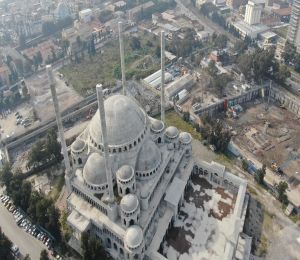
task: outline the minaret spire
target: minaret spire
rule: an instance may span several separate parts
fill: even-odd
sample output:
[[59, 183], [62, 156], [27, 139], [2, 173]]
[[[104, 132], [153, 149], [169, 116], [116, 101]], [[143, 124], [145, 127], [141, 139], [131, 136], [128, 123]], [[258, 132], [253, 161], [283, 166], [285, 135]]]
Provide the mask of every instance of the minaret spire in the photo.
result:
[[119, 35], [120, 53], [121, 62], [121, 66], [122, 80], [123, 94], [126, 95], [126, 78], [124, 54], [124, 50], [123, 33], [123, 26], [122, 22], [120, 22], [118, 23]]
[[102, 141], [104, 149], [105, 166], [106, 172], [106, 176], [108, 185], [109, 193], [109, 202], [113, 203], [114, 201], [113, 183], [112, 180], [112, 174], [111, 170], [109, 166], [109, 155], [108, 151], [107, 132], [105, 115], [104, 100], [103, 95], [102, 84], [97, 84], [96, 89], [97, 94], [98, 104], [100, 119], [102, 135]]
[[163, 31], [161, 31], [161, 121], [164, 122], [165, 122], [165, 96], [164, 92], [165, 78], [165, 32]]
[[52, 66], [47, 64], [46, 68], [50, 85], [51, 92], [56, 116], [56, 118], [58, 129], [59, 136], [62, 149], [62, 153], [64, 158], [65, 170], [66, 168], [65, 178], [66, 186], [68, 194], [72, 193], [71, 192], [71, 186], [70, 181], [72, 172], [69, 158], [65, 139], [64, 135], [64, 131], [59, 106], [56, 90], [56, 85], [55, 80], [53, 75]]

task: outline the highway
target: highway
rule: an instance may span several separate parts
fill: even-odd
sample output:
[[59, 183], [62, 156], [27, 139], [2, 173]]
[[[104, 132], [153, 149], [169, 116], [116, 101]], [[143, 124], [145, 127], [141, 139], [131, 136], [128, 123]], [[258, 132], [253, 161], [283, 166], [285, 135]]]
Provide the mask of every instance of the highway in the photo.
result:
[[2, 230], [5, 234], [12, 242], [18, 246], [21, 254], [21, 259], [27, 254], [29, 254], [32, 260], [38, 260], [40, 257], [40, 253], [42, 249], [46, 249], [46, 247], [43, 243], [27, 233], [22, 229], [18, 227], [15, 221], [13, 216], [5, 207], [1, 201], [0, 204], [0, 225]]

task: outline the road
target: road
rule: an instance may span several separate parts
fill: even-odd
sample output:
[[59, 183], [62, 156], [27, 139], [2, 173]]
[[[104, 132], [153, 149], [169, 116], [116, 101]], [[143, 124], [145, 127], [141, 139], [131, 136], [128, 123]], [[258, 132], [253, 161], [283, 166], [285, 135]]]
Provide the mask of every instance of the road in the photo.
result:
[[197, 21], [204, 26], [205, 31], [207, 31], [212, 34], [213, 32], [217, 32], [223, 34], [224, 34], [228, 37], [230, 41], [234, 43], [237, 39], [233, 36], [223, 28], [211, 21], [209, 18], [205, 17], [199, 13], [198, 9], [195, 8], [184, 4], [184, 1], [180, 0], [176, 0], [177, 5], [180, 9], [182, 14], [185, 15], [192, 20], [196, 20]]
[[33, 237], [27, 233], [22, 229], [18, 227], [15, 221], [13, 216], [5, 207], [1, 201], [0, 203], [0, 225], [2, 230], [9, 239], [15, 244], [19, 247], [21, 255], [24, 257], [27, 254], [29, 254], [32, 260], [38, 260], [40, 257], [40, 253], [42, 249], [46, 249], [46, 246], [40, 241]]

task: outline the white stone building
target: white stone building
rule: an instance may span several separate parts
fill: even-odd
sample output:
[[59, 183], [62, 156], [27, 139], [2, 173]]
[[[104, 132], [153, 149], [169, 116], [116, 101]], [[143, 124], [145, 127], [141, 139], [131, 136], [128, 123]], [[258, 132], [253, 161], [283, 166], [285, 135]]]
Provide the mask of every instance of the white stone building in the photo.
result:
[[[167, 259], [157, 252], [163, 240], [168, 228], [175, 219], [192, 174], [201, 174], [217, 185], [224, 185], [238, 195], [239, 201], [236, 206], [241, 210], [244, 206], [246, 183], [239, 178], [225, 171], [225, 167], [216, 163], [205, 163], [195, 164], [192, 154], [192, 138], [189, 133], [181, 132], [173, 126], [166, 127], [162, 121], [149, 117], [141, 107], [130, 97], [118, 94], [109, 97], [104, 101], [99, 97], [100, 112], [97, 112], [86, 129], [74, 142], [71, 146], [71, 159], [73, 163], [73, 173], [71, 177], [71, 183], [72, 191], [68, 198], [68, 207], [70, 211], [67, 222], [74, 232], [70, 243], [73, 248], [80, 252], [80, 240], [82, 232], [87, 231], [96, 236], [114, 259]], [[227, 259], [231, 259], [235, 253], [235, 249], [243, 222], [242, 213], [238, 212], [238, 222], [233, 244], [229, 242], [224, 251], [224, 255], [228, 255]]]

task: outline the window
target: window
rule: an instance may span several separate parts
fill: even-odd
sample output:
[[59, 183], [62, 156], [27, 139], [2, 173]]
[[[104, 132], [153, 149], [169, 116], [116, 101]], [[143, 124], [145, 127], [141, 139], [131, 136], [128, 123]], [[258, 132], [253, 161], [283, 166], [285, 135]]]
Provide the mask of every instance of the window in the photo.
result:
[[113, 149], [113, 153], [116, 153], [116, 149]]
[[78, 164], [81, 165], [82, 163], [82, 159], [80, 158], [78, 158]]
[[131, 226], [135, 224], [133, 219], [131, 219], [129, 223], [129, 226]]
[[160, 145], [161, 141], [161, 137], [158, 138], [158, 142]]
[[129, 194], [130, 193], [130, 189], [127, 187], [125, 191], [126, 194]]

